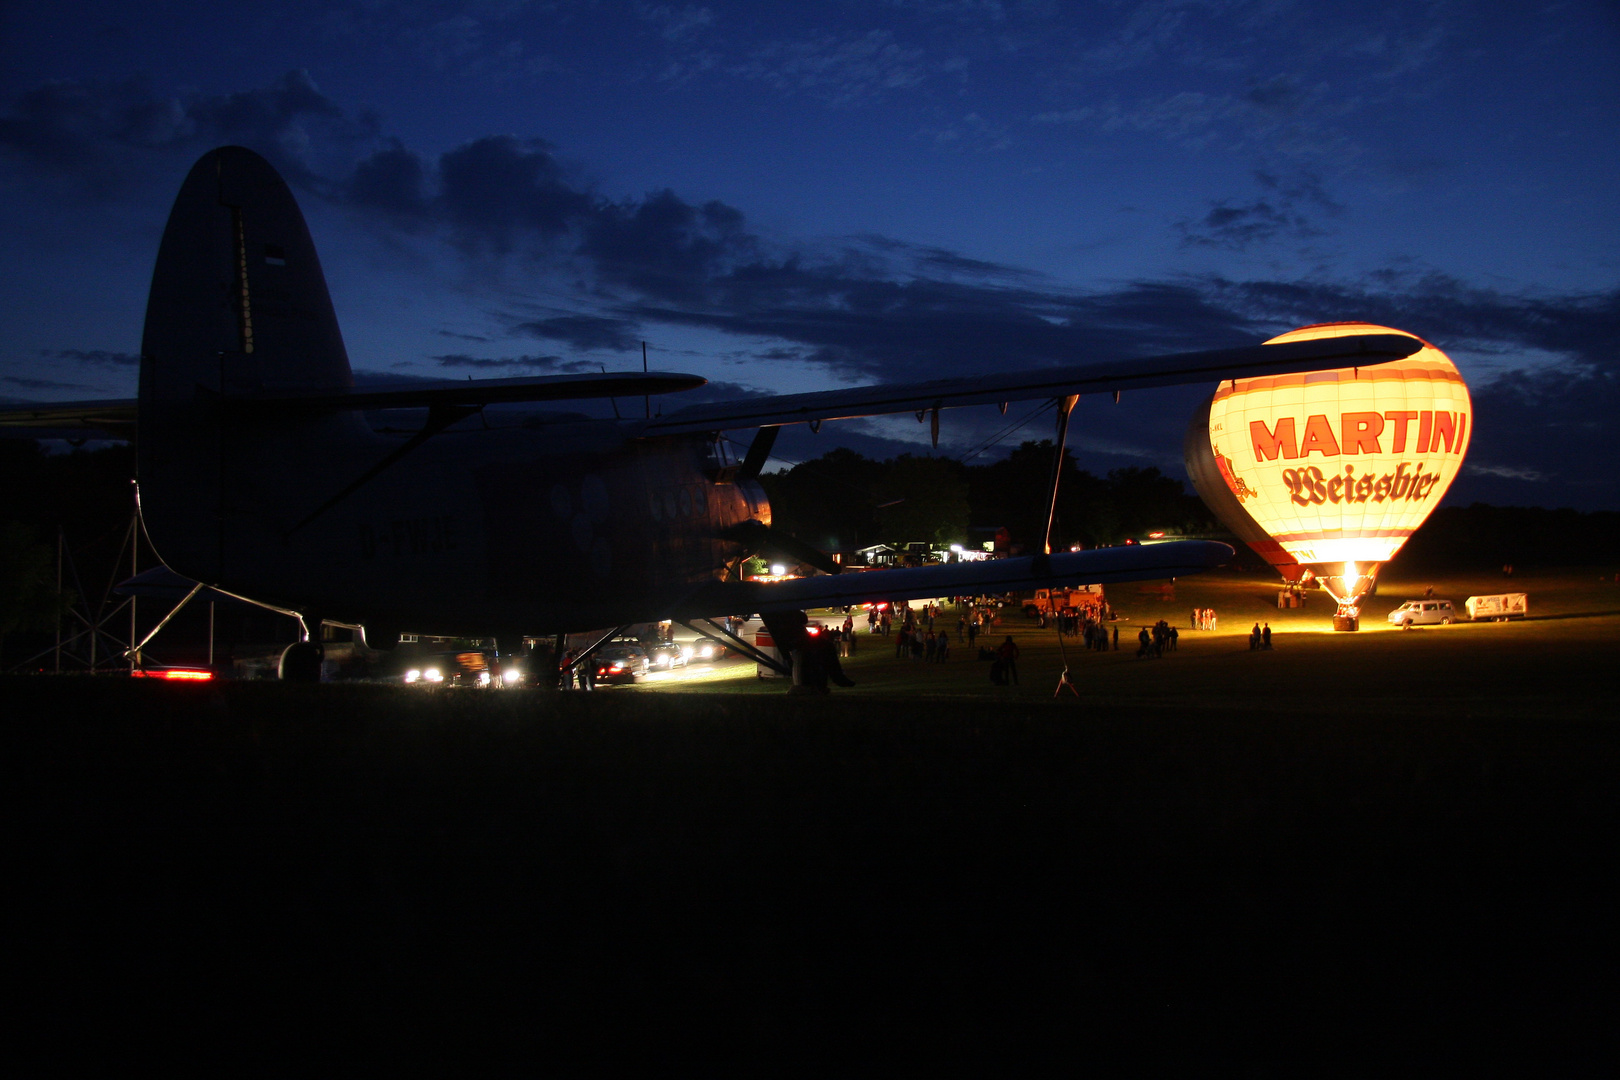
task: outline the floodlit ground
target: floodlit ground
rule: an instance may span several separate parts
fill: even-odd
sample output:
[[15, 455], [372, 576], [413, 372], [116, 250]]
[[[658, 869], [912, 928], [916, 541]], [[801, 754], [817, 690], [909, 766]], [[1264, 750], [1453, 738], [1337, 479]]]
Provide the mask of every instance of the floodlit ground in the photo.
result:
[[[1620, 646], [1620, 585], [1595, 569], [1522, 573], [1510, 580], [1494, 574], [1408, 580], [1392, 572], [1365, 606], [1359, 632], [1331, 631], [1332, 601], [1320, 592], [1308, 594], [1304, 608], [1277, 609], [1275, 581], [1256, 575], [1218, 573], [1180, 579], [1166, 592], [1158, 583], [1118, 588], [1109, 594], [1119, 614], [1119, 652], [1093, 653], [1009, 609], [984, 643], [994, 646], [1011, 633], [1021, 650], [1019, 687], [995, 688], [975, 650], [956, 640], [956, 612], [950, 607], [935, 625], [952, 631], [952, 655], [943, 665], [894, 658], [894, 638], [868, 635], [860, 619], [858, 647], [845, 669], [859, 686], [833, 694], [1033, 700], [1052, 697], [1066, 657], [1079, 698], [1063, 697], [1083, 714], [1121, 708], [1237, 708], [1269, 713], [1351, 713], [1372, 709], [1487, 715], [1542, 716], [1609, 715], [1612, 674], [1608, 664]], [[1399, 630], [1386, 622], [1388, 612], [1430, 588], [1461, 606], [1467, 596], [1509, 591], [1529, 593], [1530, 618], [1507, 623], [1464, 623]], [[731, 661], [651, 689], [781, 694], [782, 680], [756, 679], [754, 664]], [[1178, 649], [1158, 660], [1136, 658], [1137, 631], [1162, 619], [1179, 627]], [[1271, 652], [1250, 652], [1248, 633], [1257, 622], [1269, 622], [1274, 634]], [[1193, 607], [1216, 609], [1217, 631], [1188, 630]], [[822, 621], [837, 623], [842, 615], [821, 612]]]

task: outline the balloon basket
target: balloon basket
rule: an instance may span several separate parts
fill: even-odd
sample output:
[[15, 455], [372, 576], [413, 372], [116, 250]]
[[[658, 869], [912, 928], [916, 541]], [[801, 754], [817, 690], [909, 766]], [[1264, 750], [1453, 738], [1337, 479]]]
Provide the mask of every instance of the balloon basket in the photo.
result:
[[1359, 619], [1357, 616], [1341, 615], [1334, 615], [1332, 624], [1335, 631], [1357, 631], [1359, 628]]

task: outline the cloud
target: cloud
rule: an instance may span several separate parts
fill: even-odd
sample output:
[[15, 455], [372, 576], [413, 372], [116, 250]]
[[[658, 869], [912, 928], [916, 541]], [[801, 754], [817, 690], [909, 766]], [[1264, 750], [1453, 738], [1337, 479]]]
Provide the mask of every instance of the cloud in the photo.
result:
[[30, 390], [92, 390], [96, 388], [82, 384], [66, 382], [22, 376], [6, 375], [0, 377], [0, 382]]
[[1537, 469], [1525, 467], [1487, 465], [1468, 462], [1463, 466], [1463, 472], [1469, 475], [1499, 477], [1516, 480], [1539, 482], [1547, 478]]
[[[566, 352], [629, 352], [651, 324], [729, 334], [720, 354], [746, 353], [753, 363], [820, 367], [842, 380], [893, 381], [967, 375], [1000, 367], [1077, 363], [1242, 344], [1306, 323], [1356, 318], [1409, 330], [1452, 350], [1502, 357], [1512, 373], [1476, 386], [1475, 466], [1457, 485], [1462, 492], [1538, 483], [1576, 503], [1615, 499], [1614, 482], [1603, 477], [1616, 437], [1620, 288], [1580, 295], [1508, 292], [1421, 270], [1391, 270], [1353, 280], [1197, 276], [1121, 281], [1090, 290], [1057, 287], [1038, 275], [952, 250], [869, 236], [818, 244], [778, 244], [758, 234], [738, 207], [660, 189], [635, 198], [609, 199], [545, 141], [490, 134], [434, 155], [378, 136], [295, 73], [268, 87], [238, 94], [162, 99], [131, 85], [49, 84], [17, 99], [0, 120], [0, 156], [41, 176], [94, 177], [107, 159], [136, 160], [140, 153], [188, 155], [229, 131], [304, 132], [276, 162], [296, 186], [358, 213], [380, 230], [442, 241], [473, 262], [555, 282], [588, 296], [590, 313], [502, 314], [512, 336], [546, 343], [563, 354], [484, 356], [459, 352], [431, 357], [438, 369], [513, 373], [594, 372], [599, 366]], [[1187, 244], [1234, 247], [1305, 238], [1328, 226], [1338, 208], [1316, 170], [1284, 161], [1255, 172], [1253, 193], [1216, 202], [1181, 226]], [[1128, 454], [1185, 421], [1133, 413], [1130, 421], [1099, 418], [1087, 437]], [[1310, 92], [1291, 82], [1255, 84], [1244, 108], [1284, 113]], [[45, 357], [92, 367], [130, 369], [134, 354], [62, 348]], [[1226, 104], [1187, 98], [1164, 122], [1189, 134]], [[8, 375], [6, 382], [32, 390], [87, 390], [78, 384]], [[441, 330], [444, 337], [485, 345], [488, 339]], [[1166, 416], [1185, 404], [1171, 393], [1164, 397]]]
[[[1553, 295], [1516, 294], [1470, 285], [1444, 274], [1402, 274], [1391, 271], [1351, 284], [1308, 281], [1228, 281], [1219, 277], [1200, 279], [1201, 287], [1212, 301], [1249, 311], [1258, 319], [1285, 325], [1356, 318], [1409, 331], [1449, 348], [1512, 353], [1540, 352], [1562, 357], [1578, 368], [1613, 374], [1620, 363], [1620, 288], [1597, 294]], [[1521, 388], [1527, 393], [1553, 393], [1552, 388], [1538, 383]]]
[[247, 145], [275, 154], [283, 171], [309, 185], [319, 179], [323, 151], [351, 146], [375, 137], [375, 119], [351, 116], [319, 90], [307, 71], [293, 70], [268, 86], [229, 94], [160, 96], [144, 81], [53, 80], [20, 94], [0, 120], [0, 153], [54, 177], [71, 177], [82, 189], [106, 198], [147, 165], [152, 154], [186, 152], [227, 143]]
[[922, 84], [930, 73], [921, 49], [899, 45], [889, 30], [874, 29], [858, 35], [813, 34], [795, 41], [771, 43], [753, 53], [748, 60], [729, 68], [732, 75], [761, 82], [779, 90], [806, 92], [832, 105], [847, 106], [867, 101], [894, 91], [912, 89]]
[[519, 233], [552, 240], [569, 232], [582, 220], [590, 219], [594, 206], [590, 194], [569, 181], [548, 144], [540, 140], [520, 140], [506, 135], [481, 138], [442, 155], [437, 163], [440, 188], [435, 208], [457, 228], [460, 235], [490, 244], [496, 251], [508, 251]]
[[714, 13], [709, 7], [689, 4], [680, 6], [665, 4], [651, 5], [641, 3], [636, 11], [639, 16], [658, 27], [660, 35], [666, 40], [675, 43], [686, 43], [696, 38], [714, 23]]
[[1474, 429], [1464, 474], [1454, 484], [1447, 501], [1463, 503], [1479, 501], [1520, 505], [1569, 506], [1582, 510], [1613, 509], [1620, 505], [1620, 476], [1616, 476], [1613, 447], [1620, 444], [1620, 372], [1612, 355], [1606, 365], [1570, 365], [1537, 371], [1511, 371], [1473, 389]]
[[484, 370], [518, 370], [530, 372], [561, 373], [597, 372], [601, 369], [597, 364], [585, 361], [567, 360], [557, 356], [526, 356], [495, 358], [474, 357], [466, 354], [445, 354], [429, 358], [442, 367]]
[[574, 347], [585, 351], [608, 350], [620, 352], [631, 351], [636, 347], [640, 339], [634, 335], [635, 324], [628, 320], [576, 315], [556, 317], [521, 323], [514, 327], [514, 332], [546, 340], [563, 341]]
[[65, 350], [42, 350], [40, 355], [48, 358], [68, 360], [96, 366], [113, 367], [134, 367], [139, 365], [140, 358], [137, 354], [99, 350], [63, 349]]
[[1206, 215], [1197, 221], [1181, 220], [1175, 227], [1182, 235], [1182, 245], [1212, 247], [1239, 250], [1280, 239], [1303, 240], [1325, 235], [1314, 214], [1337, 216], [1344, 209], [1328, 195], [1319, 176], [1309, 171], [1296, 171], [1287, 181], [1264, 169], [1254, 173], [1257, 184], [1266, 194], [1246, 204], [1235, 204], [1231, 199], [1212, 202]]
[[398, 139], [390, 139], [384, 146], [359, 162], [343, 187], [349, 200], [359, 205], [381, 210], [402, 218], [420, 218], [428, 212], [428, 167], [421, 157], [405, 148]]

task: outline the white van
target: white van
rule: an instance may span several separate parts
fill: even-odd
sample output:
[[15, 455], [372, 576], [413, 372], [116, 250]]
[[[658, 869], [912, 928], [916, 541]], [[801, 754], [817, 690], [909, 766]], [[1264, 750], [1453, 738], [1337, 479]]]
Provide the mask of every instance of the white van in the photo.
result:
[[1444, 599], [1425, 599], [1421, 600], [1410, 600], [1388, 614], [1388, 622], [1407, 630], [1414, 625], [1450, 624], [1457, 620], [1457, 613], [1452, 601]]

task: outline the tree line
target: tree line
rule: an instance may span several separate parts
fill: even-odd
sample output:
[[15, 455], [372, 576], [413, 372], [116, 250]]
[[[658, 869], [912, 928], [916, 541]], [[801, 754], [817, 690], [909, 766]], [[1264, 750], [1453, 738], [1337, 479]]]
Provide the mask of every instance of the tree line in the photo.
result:
[[[841, 447], [797, 466], [761, 476], [777, 526], [822, 549], [847, 551], [877, 544], [901, 544], [922, 541], [942, 547], [979, 541], [983, 530], [1006, 528], [1013, 543], [1027, 552], [1038, 551], [1044, 538], [1054, 450], [1051, 440], [1026, 441], [1001, 461], [969, 466], [953, 459], [905, 454], [880, 462]], [[1187, 491], [1183, 483], [1151, 467], [1117, 468], [1100, 477], [1079, 468], [1072, 454], [1065, 450], [1052, 535], [1054, 549], [1111, 545], [1157, 530], [1201, 534], [1219, 529], [1201, 500]]]

